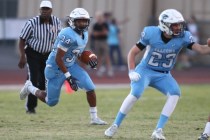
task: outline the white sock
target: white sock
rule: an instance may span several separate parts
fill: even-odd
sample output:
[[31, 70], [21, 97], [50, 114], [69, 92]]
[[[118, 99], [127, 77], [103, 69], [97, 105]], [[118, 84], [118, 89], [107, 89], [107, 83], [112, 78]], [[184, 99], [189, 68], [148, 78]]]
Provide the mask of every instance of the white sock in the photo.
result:
[[90, 107], [90, 109], [89, 110], [91, 119], [94, 119], [98, 117], [97, 114], [97, 107]]
[[165, 104], [161, 114], [162, 114], [169, 117], [169, 115], [170, 117], [173, 112], [179, 99], [179, 96], [175, 95], [169, 95], [167, 100]]
[[210, 122], [207, 122], [205, 127], [204, 132], [205, 133], [209, 136], [210, 136]]
[[35, 87], [32, 85], [33, 86], [28, 86], [28, 91], [34, 95], [35, 95], [36, 91], [39, 90], [39, 89]]
[[125, 99], [120, 109], [120, 112], [124, 114], [127, 114], [133, 106], [134, 104], [138, 99], [134, 96], [131, 94], [129, 94]]

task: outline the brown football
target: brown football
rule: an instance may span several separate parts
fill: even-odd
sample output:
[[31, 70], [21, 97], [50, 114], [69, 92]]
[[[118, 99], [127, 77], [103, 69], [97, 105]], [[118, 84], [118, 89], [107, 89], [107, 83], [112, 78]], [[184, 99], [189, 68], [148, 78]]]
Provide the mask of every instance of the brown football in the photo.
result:
[[86, 64], [88, 64], [89, 60], [90, 62], [91, 57], [96, 57], [96, 55], [90, 51], [88, 50], [83, 51], [82, 53], [78, 58], [80, 61]]

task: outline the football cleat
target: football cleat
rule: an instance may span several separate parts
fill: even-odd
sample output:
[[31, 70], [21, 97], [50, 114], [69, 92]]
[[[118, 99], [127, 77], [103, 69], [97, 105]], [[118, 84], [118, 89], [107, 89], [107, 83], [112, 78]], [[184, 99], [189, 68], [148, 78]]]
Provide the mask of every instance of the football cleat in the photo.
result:
[[26, 98], [26, 95], [27, 97], [30, 92], [28, 90], [28, 86], [32, 86], [32, 84], [30, 80], [27, 80], [25, 84], [21, 90], [20, 93], [20, 99], [23, 100]]
[[36, 114], [36, 110], [34, 109], [30, 109], [32, 110], [28, 110], [27, 109], [26, 114]]
[[156, 129], [155, 129], [152, 134], [151, 137], [152, 140], [165, 140], [166, 139], [163, 134], [163, 130], [160, 128]]
[[108, 123], [104, 121], [97, 117], [98, 118], [91, 119], [91, 120], [90, 124], [95, 125], [107, 125]]
[[200, 137], [199, 136], [198, 140], [208, 140], [209, 136], [205, 133], [202, 133]]
[[106, 137], [112, 138], [114, 134], [116, 134], [118, 127], [116, 124], [113, 124], [112, 126], [107, 129], [104, 133]]

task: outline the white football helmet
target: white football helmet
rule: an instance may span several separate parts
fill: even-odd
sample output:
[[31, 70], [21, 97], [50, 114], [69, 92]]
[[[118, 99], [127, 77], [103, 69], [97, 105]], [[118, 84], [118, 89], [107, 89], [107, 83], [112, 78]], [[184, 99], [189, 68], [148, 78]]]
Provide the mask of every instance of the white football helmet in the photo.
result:
[[[70, 13], [69, 18], [69, 22], [68, 22], [71, 28], [76, 29], [80, 31], [84, 31], [88, 29], [90, 22], [90, 18], [89, 14], [85, 9], [81, 8], [76, 8]], [[86, 25], [82, 27], [78, 27], [75, 23], [75, 21], [78, 19], [85, 19], [87, 20], [87, 24]]]
[[[176, 36], [181, 34], [182, 32], [183, 34], [184, 29], [184, 25], [185, 21], [181, 13], [178, 11], [174, 9], [169, 9], [165, 10], [160, 14], [159, 19], [159, 26], [157, 27], [161, 28], [159, 29], [169, 35], [174, 35]], [[172, 24], [180, 24], [180, 28], [181, 27], [179, 32], [173, 32], [172, 28], [171, 27]]]

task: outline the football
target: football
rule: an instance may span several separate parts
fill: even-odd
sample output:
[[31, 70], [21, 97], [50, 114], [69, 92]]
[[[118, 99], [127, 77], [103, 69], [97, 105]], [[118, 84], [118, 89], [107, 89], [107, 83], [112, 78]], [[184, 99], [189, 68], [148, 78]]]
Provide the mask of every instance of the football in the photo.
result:
[[88, 50], [83, 51], [82, 53], [78, 58], [80, 61], [88, 65], [89, 61], [90, 61], [91, 57], [97, 57], [94, 53]]

